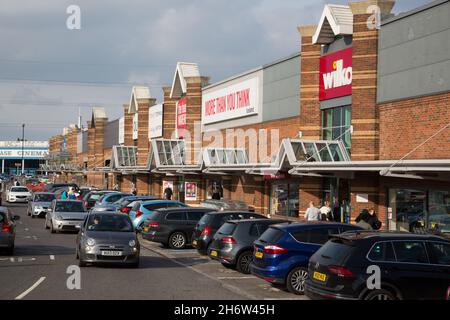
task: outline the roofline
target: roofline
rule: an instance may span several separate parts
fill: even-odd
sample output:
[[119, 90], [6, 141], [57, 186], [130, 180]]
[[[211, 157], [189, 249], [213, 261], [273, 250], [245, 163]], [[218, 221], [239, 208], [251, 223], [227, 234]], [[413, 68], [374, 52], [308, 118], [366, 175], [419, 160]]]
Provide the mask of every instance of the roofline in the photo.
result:
[[427, 10], [432, 8], [443, 4], [450, 1], [450, 0], [434, 0], [434, 1], [411, 10], [406, 12], [401, 13], [397, 15], [386, 19], [381, 21], [381, 26], [383, 26], [394, 22], [410, 16]]

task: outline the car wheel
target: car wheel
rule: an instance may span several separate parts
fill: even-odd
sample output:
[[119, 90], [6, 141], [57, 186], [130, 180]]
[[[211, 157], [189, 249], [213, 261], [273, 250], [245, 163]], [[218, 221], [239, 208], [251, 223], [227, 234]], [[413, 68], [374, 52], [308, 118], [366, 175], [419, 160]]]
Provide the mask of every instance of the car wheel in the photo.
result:
[[45, 229], [49, 229], [48, 223], [46, 218], [45, 220]]
[[172, 234], [169, 239], [169, 245], [171, 249], [181, 249], [185, 248], [187, 241], [186, 236], [181, 232], [176, 232]]
[[10, 256], [14, 255], [14, 246], [9, 247], [6, 251], [6, 255]]
[[140, 259], [138, 259], [137, 262], [136, 262], [132, 264], [131, 265], [132, 268], [139, 268], [140, 263]]
[[307, 269], [301, 267], [297, 267], [290, 271], [288, 275], [286, 280], [287, 288], [290, 292], [299, 295], [304, 295], [305, 283], [308, 278], [308, 273]]
[[253, 254], [251, 251], [247, 251], [242, 253], [241, 253], [237, 261], [237, 265], [236, 266], [238, 271], [244, 274], [250, 274], [250, 263], [252, 262], [253, 258]]
[[223, 266], [228, 269], [236, 269], [236, 265], [231, 264], [221, 263], [222, 265]]
[[53, 223], [50, 219], [50, 231], [52, 234], [56, 233], [56, 230], [54, 228]]
[[389, 291], [382, 289], [378, 290], [375, 290], [370, 292], [365, 298], [365, 300], [397, 300], [397, 297]]

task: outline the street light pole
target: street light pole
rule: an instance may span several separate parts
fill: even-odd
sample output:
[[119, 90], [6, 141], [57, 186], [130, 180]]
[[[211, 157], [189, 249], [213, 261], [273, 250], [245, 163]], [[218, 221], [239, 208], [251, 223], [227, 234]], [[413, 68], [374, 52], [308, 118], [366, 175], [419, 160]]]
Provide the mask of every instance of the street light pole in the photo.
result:
[[22, 174], [24, 174], [24, 136], [25, 124], [22, 124]]

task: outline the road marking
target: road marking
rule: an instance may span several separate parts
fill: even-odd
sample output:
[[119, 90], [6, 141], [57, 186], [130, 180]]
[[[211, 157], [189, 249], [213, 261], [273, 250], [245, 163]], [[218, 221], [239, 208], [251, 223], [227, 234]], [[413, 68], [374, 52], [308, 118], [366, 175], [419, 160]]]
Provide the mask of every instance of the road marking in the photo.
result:
[[54, 255], [50, 255], [50, 260], [55, 260], [55, 256]]
[[33, 290], [43, 282], [46, 278], [47, 277], [41, 277], [39, 280], [34, 283], [31, 287], [15, 298], [15, 300], [20, 300], [30, 293]]
[[255, 279], [255, 277], [251, 276], [246, 276], [238, 277], [240, 276], [237, 276], [233, 277], [217, 277], [217, 279], [222, 280], [232, 280], [249, 279]]
[[28, 231], [29, 231], [29, 228], [26, 228], [23, 230]]
[[10, 258], [10, 261], [13, 262], [14, 262], [14, 258]]

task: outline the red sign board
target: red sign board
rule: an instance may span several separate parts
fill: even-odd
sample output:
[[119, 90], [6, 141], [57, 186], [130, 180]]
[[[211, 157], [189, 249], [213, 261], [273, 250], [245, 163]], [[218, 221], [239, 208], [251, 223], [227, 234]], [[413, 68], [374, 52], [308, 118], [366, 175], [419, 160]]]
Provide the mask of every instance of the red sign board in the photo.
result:
[[176, 123], [177, 137], [180, 138], [184, 138], [186, 129], [187, 129], [186, 113], [187, 105], [186, 101], [186, 97], [182, 97], [177, 103], [176, 110]]
[[319, 83], [319, 101], [350, 95], [352, 94], [352, 48], [348, 48], [321, 57], [320, 60]]

